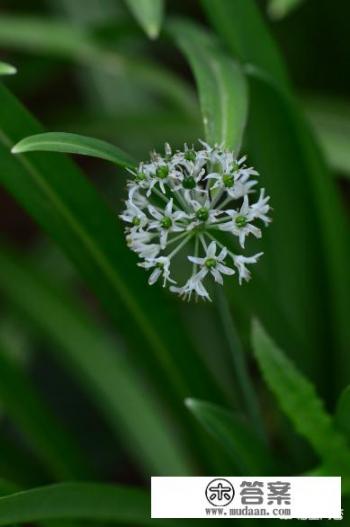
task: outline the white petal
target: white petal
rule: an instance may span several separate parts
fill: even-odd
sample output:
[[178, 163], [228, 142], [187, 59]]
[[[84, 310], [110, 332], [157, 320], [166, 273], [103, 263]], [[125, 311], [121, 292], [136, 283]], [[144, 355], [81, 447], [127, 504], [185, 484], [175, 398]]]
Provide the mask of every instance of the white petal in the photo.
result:
[[231, 268], [220, 263], [218, 263], [217, 266], [218, 271], [223, 274], [227, 275], [231, 275], [235, 274], [235, 271]]
[[148, 208], [149, 212], [155, 219], [160, 220], [162, 219], [162, 215], [151, 205], [149, 205]]
[[216, 251], [216, 242], [214, 241], [212, 241], [209, 246], [207, 250], [207, 257], [211, 258], [215, 257]]
[[206, 258], [195, 257], [193, 256], [188, 256], [188, 260], [189, 260], [193, 263], [200, 265], [203, 265], [206, 259]]
[[155, 268], [150, 276], [148, 280], [149, 285], [153, 285], [158, 279], [161, 274], [161, 269], [159, 268]]
[[223, 285], [223, 279], [220, 273], [217, 268], [212, 268], [210, 271], [213, 276], [215, 281], [220, 284]]

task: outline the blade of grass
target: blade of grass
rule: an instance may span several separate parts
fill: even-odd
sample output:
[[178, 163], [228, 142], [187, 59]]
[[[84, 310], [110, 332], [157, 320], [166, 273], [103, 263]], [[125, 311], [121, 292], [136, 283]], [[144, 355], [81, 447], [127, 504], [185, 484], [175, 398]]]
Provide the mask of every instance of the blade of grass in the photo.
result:
[[304, 101], [303, 105], [308, 119], [323, 150], [329, 164], [336, 171], [347, 177], [350, 177], [350, 153], [348, 148], [350, 133], [350, 105], [342, 101], [324, 99], [314, 95], [310, 95]]
[[[269, 237], [275, 232], [276, 237], [271, 245], [279, 251], [272, 264], [267, 257], [265, 262], [270, 264], [272, 282], [276, 285], [275, 291], [283, 291], [286, 286], [289, 290], [281, 305], [292, 307], [294, 311], [293, 319], [298, 321], [294, 328], [301, 327], [308, 350], [300, 354], [300, 364], [307, 362], [305, 370], [324, 384], [324, 390], [331, 390], [332, 374], [329, 370], [335, 366], [334, 380], [341, 388], [348, 382], [350, 367], [348, 348], [350, 333], [348, 318], [350, 307], [350, 276], [347, 263], [350, 258], [350, 246], [348, 222], [334, 184], [325, 164], [321, 153], [310, 132], [292, 95], [285, 75], [281, 75], [283, 67], [278, 51], [253, 0], [215, 0], [215, 9], [210, 9], [211, 1], [202, 0], [208, 16], [233, 54], [242, 61], [249, 64], [252, 77], [251, 90], [251, 120], [248, 126], [248, 144], [255, 157], [256, 166], [271, 179], [270, 192], [278, 220], [270, 231]], [[313, 372], [315, 364], [320, 364], [319, 358], [320, 350], [327, 356], [327, 371]], [[334, 365], [329, 363], [329, 347], [324, 345], [330, 337], [336, 341]], [[294, 214], [291, 221], [290, 203], [298, 204], [298, 214]], [[276, 273], [282, 273], [283, 277], [276, 284]], [[327, 335], [319, 329], [330, 328]], [[330, 305], [329, 313], [325, 311], [325, 305]], [[266, 122], [270, 133], [266, 135]], [[301, 258], [306, 256], [306, 261], [302, 263]], [[311, 327], [306, 327], [311, 320]], [[304, 239], [299, 242], [298, 236]]]
[[164, 8], [164, 0], [125, 0], [126, 3], [136, 19], [149, 37], [149, 38], [154, 39], [158, 37], [162, 21]]
[[18, 365], [5, 354], [2, 341], [0, 344], [0, 400], [6, 414], [20, 430], [35, 452], [37, 456], [50, 471], [53, 476], [59, 479], [82, 478], [91, 477], [91, 469], [80, 448], [54, 417], [43, 401], [42, 395], [38, 393], [28, 378]]
[[178, 406], [184, 397], [194, 392], [205, 394], [210, 389], [221, 400], [221, 393], [185, 333], [180, 318], [160, 288], [149, 288], [144, 274], [137, 268], [135, 259], [126, 246], [123, 234], [113, 213], [71, 162], [60, 154], [34, 153], [14, 156], [9, 153], [14, 144], [24, 135], [32, 135], [41, 131], [40, 127], [7, 91], [0, 85], [0, 100], [2, 111], [0, 123], [1, 181], [6, 187], [37, 221], [61, 246], [99, 297], [119, 328], [131, 343], [140, 361], [168, 396], [178, 394]]
[[[190, 144], [195, 143], [202, 133], [202, 124], [199, 114], [196, 119], [190, 116], [186, 116], [177, 111], [161, 111], [147, 110], [141, 114], [136, 112], [107, 114], [94, 113], [83, 116], [71, 107], [65, 115], [53, 115], [53, 122], [62, 129], [90, 135], [94, 134], [103, 139], [112, 140], [140, 158], [146, 158], [152, 149], [160, 150], [164, 149], [164, 136], [174, 148], [182, 148], [185, 141]], [[153, 126], [148, 126], [151, 121]], [[133, 138], [131, 143], [129, 137]]]
[[[179, 438], [175, 427], [171, 426], [170, 420], [161, 404], [157, 402], [144, 381], [134, 368], [127, 354], [103, 332], [68, 293], [62, 285], [56, 287], [46, 279], [44, 273], [36, 271], [23, 257], [19, 258], [2, 247], [0, 253], [0, 291], [39, 331], [49, 339], [48, 352], [55, 353], [90, 396], [93, 402], [98, 406], [117, 436], [121, 438], [125, 447], [144, 469], [152, 473], [182, 475], [191, 473], [190, 456]], [[16, 401], [21, 401], [21, 391], [13, 386]], [[3, 374], [8, 383], [11, 383], [4, 369]], [[24, 417], [29, 413], [23, 404]]]
[[304, 436], [309, 442], [325, 464], [329, 469], [350, 476], [350, 452], [345, 439], [337, 430], [332, 419], [327, 413], [322, 402], [317, 396], [314, 386], [299, 372], [291, 361], [280, 351], [258, 322], [254, 320], [252, 330], [252, 342], [256, 358], [266, 383], [275, 395], [281, 408], [291, 421], [298, 433]]
[[12, 437], [6, 437], [3, 428], [1, 428], [0, 439], [0, 472], [3, 477], [15, 482], [20, 485], [26, 487], [42, 484], [43, 481], [49, 481], [50, 476], [48, 472], [34, 456], [32, 451], [23, 450], [23, 446], [14, 441]]
[[12, 482], [2, 478], [0, 478], [0, 496], [9, 495], [7, 494], [12, 494], [18, 491], [19, 489], [18, 485]]
[[0, 62], [0, 75], [12, 75], [17, 73], [17, 71], [15, 67], [9, 64], [2, 62]]
[[268, 13], [271, 18], [278, 20], [283, 18], [289, 14], [292, 11], [299, 7], [305, 0], [269, 0], [268, 7]]
[[336, 408], [335, 419], [336, 424], [338, 428], [343, 434], [347, 439], [349, 446], [350, 444], [350, 386], [348, 386], [342, 393], [338, 400]]
[[95, 36], [93, 30], [46, 18], [23, 16], [7, 15], [3, 13], [0, 20], [0, 44], [8, 49], [17, 49], [27, 53], [39, 53], [45, 56], [51, 56], [61, 58], [93, 69], [102, 71], [112, 76], [122, 74], [132, 79], [139, 80], [144, 83], [156, 93], [168, 101], [170, 100], [176, 107], [191, 115], [196, 111], [196, 100], [190, 88], [177, 76], [159, 66], [146, 57], [138, 60], [123, 55], [108, 48], [104, 48]]
[[236, 381], [240, 389], [246, 413], [250, 418], [251, 423], [254, 427], [256, 432], [262, 440], [266, 440], [265, 433], [264, 424], [262, 420], [261, 413], [254, 386], [250, 376], [246, 357], [233, 321], [229, 305], [224, 292], [218, 288], [217, 297], [218, 310], [221, 319], [222, 325], [231, 354], [232, 359], [235, 367]]
[[136, 163], [132, 158], [117, 147], [102, 140], [71, 133], [49, 132], [47, 133], [39, 134], [24, 138], [12, 148], [12, 153], [16, 154], [34, 151], [43, 151], [67, 153], [97, 157], [111, 162], [123, 167], [135, 167]]
[[22, 491], [0, 498], [0, 525], [11, 525], [15, 523], [25, 524], [49, 520], [68, 520], [73, 519], [91, 521], [104, 521], [119, 524], [146, 525], [150, 523], [149, 499], [147, 492], [135, 488], [89, 483], [64, 483]]
[[223, 39], [228, 48], [234, 56], [238, 57], [244, 62], [258, 67], [277, 83], [280, 88], [288, 88], [288, 81], [286, 71], [279, 52], [261, 17], [254, 0], [201, 0], [202, 5], [209, 19]]
[[190, 411], [204, 427], [230, 455], [235, 465], [239, 467], [243, 475], [265, 475], [274, 473], [274, 469], [277, 464], [272, 460], [268, 451], [243, 417], [211, 403], [192, 399], [186, 399], [185, 404]]
[[235, 151], [239, 152], [248, 112], [248, 98], [247, 85], [240, 66], [222, 51], [214, 39], [203, 30], [186, 21], [176, 20], [169, 25], [170, 33], [174, 36], [176, 43], [188, 59], [195, 75], [199, 92], [206, 139], [211, 144], [222, 144]]

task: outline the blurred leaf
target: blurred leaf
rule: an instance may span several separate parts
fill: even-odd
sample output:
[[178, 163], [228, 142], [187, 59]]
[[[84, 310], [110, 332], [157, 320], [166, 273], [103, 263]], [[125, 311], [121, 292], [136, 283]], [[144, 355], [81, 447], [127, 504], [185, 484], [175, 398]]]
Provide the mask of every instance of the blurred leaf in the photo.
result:
[[105, 203], [72, 163], [61, 154], [31, 153], [14, 156], [9, 153], [11, 148], [20, 138], [42, 132], [41, 128], [7, 91], [0, 85], [0, 104], [2, 111], [0, 122], [0, 140], [1, 164], [0, 179], [6, 187], [37, 221], [61, 246], [99, 297], [133, 348], [141, 364], [147, 368], [156, 384], [161, 385], [164, 396], [177, 393], [179, 409], [183, 398], [194, 393], [207, 394], [211, 389], [221, 401], [221, 396], [211, 374], [193, 348], [178, 314], [161, 288], [148, 286], [146, 276], [136, 265], [136, 259], [126, 245], [123, 233], [117, 222], [116, 215]]
[[130, 156], [115, 146], [111, 144], [101, 140], [71, 133], [50, 132], [48, 133], [39, 134], [24, 138], [12, 148], [12, 153], [16, 154], [33, 151], [40, 151], [59, 152], [84, 155], [100, 158], [109, 161], [123, 167], [134, 167], [135, 163]]
[[[251, 89], [252, 121], [248, 128], [248, 137], [251, 148], [257, 158], [256, 166], [269, 177], [274, 179], [271, 193], [274, 206], [274, 215], [278, 220], [268, 234], [280, 231], [273, 245], [277, 259], [287, 257], [273, 271], [273, 279], [280, 294], [288, 286], [289, 292], [282, 305], [294, 310], [293, 318], [299, 321], [296, 325], [310, 343], [314, 338], [313, 351], [305, 353], [305, 349], [300, 349], [299, 362], [307, 366], [306, 371], [324, 382], [325, 390], [329, 389], [329, 370], [317, 371], [315, 365], [321, 366], [320, 356], [322, 349], [327, 361], [334, 361], [335, 381], [339, 389], [348, 383], [350, 372], [350, 359], [348, 351], [350, 332], [348, 317], [350, 310], [350, 276], [348, 265], [350, 258], [350, 234], [348, 221], [334, 181], [326, 166], [321, 152], [310, 131], [294, 99], [257, 76], [252, 75]], [[290, 203], [298, 203], [298, 214], [291, 214]], [[335, 343], [331, 355], [326, 339], [331, 337]], [[270, 135], [266, 138], [266, 119], [269, 119]], [[281, 239], [287, 235], [288, 245]]]
[[272, 38], [264, 24], [254, 0], [215, 0], [215, 9], [212, 0], [201, 0], [203, 6], [209, 19], [222, 37], [224, 41], [234, 56], [238, 56], [243, 62], [258, 67], [263, 71], [281, 87], [287, 88], [288, 84], [287, 75], [283, 62]]
[[170, 30], [180, 48], [188, 59], [193, 69], [197, 81], [200, 98], [206, 138], [210, 144], [222, 143], [228, 148], [239, 151], [247, 118], [248, 100], [247, 85], [240, 66], [224, 53], [209, 34], [189, 22], [183, 21], [174, 21], [170, 26]]
[[[250, 92], [250, 119], [247, 127], [248, 149], [257, 168], [264, 179], [273, 204], [275, 221], [263, 239], [264, 258], [259, 266], [263, 270], [266, 280], [273, 284], [277, 302], [286, 313], [296, 334], [302, 343], [302, 347], [292, 350], [290, 346], [291, 338], [284, 339], [284, 346], [297, 357], [300, 365], [322, 385], [325, 392], [329, 389], [329, 370], [322, 369], [321, 353], [329, 360], [329, 347], [326, 341], [330, 338], [334, 339], [335, 382], [342, 388], [350, 376], [350, 360], [348, 350], [350, 338], [350, 326], [347, 319], [350, 308], [350, 274], [347, 267], [350, 257], [350, 239], [348, 223], [332, 177], [291, 93], [277, 49], [253, 0], [216, 0], [216, 9], [210, 9], [211, 2], [203, 0], [209, 17], [228, 46], [242, 61], [250, 64], [249, 71], [251, 75]], [[298, 204], [298, 214], [291, 213], [291, 204]]]
[[325, 155], [331, 167], [336, 171], [350, 177], [350, 152], [349, 148], [350, 126], [350, 108], [349, 104], [338, 100], [326, 99], [313, 95], [306, 98], [304, 106], [307, 116], [323, 149]]
[[10, 481], [0, 478], [0, 496], [4, 496], [5, 495], [14, 493], [18, 491], [19, 489], [18, 485]]
[[12, 436], [6, 437], [2, 426], [0, 436], [0, 472], [3, 477], [26, 487], [40, 484], [44, 481], [47, 481], [50, 476], [48, 472], [33, 454], [32, 451], [23, 448], [23, 443], [14, 440]]
[[22, 491], [0, 498], [0, 525], [11, 525], [15, 523], [25, 524], [49, 520], [55, 520], [76, 519], [112, 522], [119, 524], [145, 525], [150, 522], [149, 497], [147, 493], [137, 488], [88, 483], [64, 483]]
[[15, 67], [9, 64], [2, 62], [0, 62], [0, 75], [12, 75], [17, 73], [17, 71]]
[[233, 382], [239, 388], [242, 400], [242, 407], [245, 411], [245, 415], [249, 416], [252, 426], [262, 441], [266, 442], [265, 425], [262, 418], [260, 406], [248, 365], [247, 361], [247, 357], [243, 349], [239, 335], [237, 331], [230, 307], [224, 291], [220, 287], [216, 294], [216, 300], [218, 312], [220, 318], [221, 326], [227, 342], [231, 357], [232, 364], [234, 365], [234, 375]]
[[[58, 361], [63, 362], [98, 407], [118, 437], [122, 439], [124, 446], [138, 461], [146, 471], [158, 474], [184, 475], [190, 473], [191, 469], [184, 448], [173, 427], [168, 422], [164, 410], [151, 393], [123, 350], [118, 349], [118, 344], [109, 339], [106, 335], [73, 299], [61, 284], [55, 286], [48, 281], [42, 271], [37, 271], [22, 257], [17, 257], [1, 246], [0, 255], [0, 292], [48, 338], [50, 344], [47, 348], [48, 353], [56, 353]], [[13, 385], [14, 395], [19, 401], [23, 393]], [[25, 417], [28, 410], [24, 403], [22, 411]], [[0, 370], [0, 396], [1, 394], [1, 375], [7, 375]], [[8, 375], [5, 382], [10, 383]]]
[[186, 399], [185, 404], [190, 411], [204, 427], [229, 453], [236, 466], [240, 467], [242, 475], [264, 475], [274, 473], [274, 468], [276, 464], [271, 458], [268, 451], [246, 421], [242, 416], [228, 411], [218, 406], [211, 403], [192, 399]]
[[268, 13], [271, 18], [276, 19], [280, 19], [286, 16], [292, 11], [301, 5], [305, 0], [269, 0], [268, 7]]
[[91, 474], [88, 463], [84, 459], [80, 448], [55, 419], [42, 400], [43, 395], [39, 394], [21, 369], [14, 361], [7, 357], [2, 348], [4, 343], [0, 342], [0, 400], [7, 415], [21, 431], [38, 456], [54, 476], [59, 479], [67, 479], [77, 477], [87, 477]]
[[82, 115], [73, 108], [69, 108], [65, 114], [55, 115], [51, 118], [54, 125], [67, 130], [91, 135], [95, 134], [104, 139], [112, 140], [140, 158], [146, 158], [152, 149], [160, 150], [164, 149], [164, 137], [175, 148], [183, 148], [184, 142], [191, 145], [202, 135], [202, 125], [200, 115], [195, 118], [191, 116], [187, 116], [175, 110], [167, 111], [147, 109], [142, 112], [136, 112], [109, 114], [94, 113]]
[[347, 439], [350, 446], [350, 386], [348, 386], [342, 393], [337, 403], [335, 418], [335, 421], [338, 428], [343, 434]]
[[314, 386], [296, 369], [294, 365], [277, 347], [265, 332], [259, 322], [254, 321], [252, 331], [252, 340], [254, 351], [265, 381], [276, 397], [281, 408], [292, 422], [297, 432], [306, 438], [323, 461], [331, 470], [345, 474], [350, 476], [350, 451], [344, 438], [336, 429], [332, 419], [327, 413], [322, 402], [317, 396]]
[[104, 48], [95, 37], [93, 31], [85, 28], [46, 18], [23, 16], [6, 15], [2, 13], [0, 20], [0, 45], [9, 48], [18, 49], [25, 52], [39, 53], [45, 56], [53, 56], [91, 67], [95, 71], [99, 70], [113, 77], [123, 75], [146, 84], [150, 89], [168, 101], [172, 101], [176, 107], [191, 115], [196, 114], [196, 100], [190, 88], [178, 77], [145, 57], [135, 59], [108, 48]]
[[150, 38], [154, 39], [158, 37], [160, 29], [163, 16], [164, 6], [164, 0], [125, 0], [126, 3], [136, 19]]

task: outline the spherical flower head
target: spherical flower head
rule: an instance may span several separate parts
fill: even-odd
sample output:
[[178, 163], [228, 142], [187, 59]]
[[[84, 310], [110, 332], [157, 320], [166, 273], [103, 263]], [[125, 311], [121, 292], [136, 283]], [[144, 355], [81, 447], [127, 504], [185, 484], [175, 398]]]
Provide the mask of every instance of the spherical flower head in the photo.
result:
[[[136, 170], [129, 170], [133, 177], [128, 182], [128, 197], [125, 210], [120, 216], [126, 224], [125, 232], [128, 245], [141, 259], [139, 265], [150, 272], [149, 284], [153, 285], [160, 279], [164, 288], [170, 284], [170, 290], [189, 300], [193, 296], [210, 300], [208, 289], [211, 281], [222, 285], [224, 276], [237, 275], [239, 283], [250, 279], [251, 274], [247, 267], [257, 262], [262, 253], [248, 256], [236, 253], [245, 247], [246, 237], [260, 238], [262, 234], [261, 227], [269, 225], [269, 198], [261, 188], [258, 199], [255, 197], [258, 173], [254, 168], [246, 166], [246, 157], [237, 158], [234, 153], [218, 145], [212, 146], [200, 141], [200, 148], [196, 150], [185, 145], [184, 150], [173, 152], [167, 143], [164, 155], [152, 152], [150, 162], [142, 162]], [[182, 285], [178, 285], [176, 275], [180, 271], [188, 271], [188, 278]], [[225, 245], [220, 241], [226, 232]]]

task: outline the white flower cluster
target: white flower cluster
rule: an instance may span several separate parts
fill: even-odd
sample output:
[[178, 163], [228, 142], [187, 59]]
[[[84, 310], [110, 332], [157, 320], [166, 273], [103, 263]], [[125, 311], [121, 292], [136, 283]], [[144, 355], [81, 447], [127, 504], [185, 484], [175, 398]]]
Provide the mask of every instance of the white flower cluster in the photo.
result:
[[[255, 264], [262, 253], [246, 256], [233, 252], [223, 242], [228, 233], [236, 239], [239, 247], [244, 248], [246, 236], [252, 235], [257, 238], [261, 238], [261, 229], [255, 224], [260, 221], [267, 226], [269, 222], [269, 198], [262, 189], [256, 202], [252, 198], [258, 173], [245, 164], [246, 157], [237, 160], [233, 153], [217, 145], [212, 147], [201, 141], [201, 149], [197, 151], [185, 145], [184, 150], [173, 153], [169, 145], [165, 145], [165, 154], [152, 153], [150, 162], [140, 164], [137, 170], [130, 170], [134, 178], [128, 182], [128, 198], [125, 211], [119, 216], [127, 223], [126, 232], [128, 246], [143, 260], [139, 265], [150, 271], [149, 284], [154, 284], [158, 279], [162, 279], [163, 286], [170, 284], [170, 290], [189, 300], [192, 294], [211, 300], [203, 281], [211, 277], [219, 284], [223, 284], [223, 275], [234, 275], [237, 271], [239, 282], [250, 279], [250, 273], [246, 264]], [[188, 266], [189, 277], [182, 286], [178, 286], [172, 273], [176, 268], [180, 274]], [[182, 265], [174, 263], [182, 257]]]

